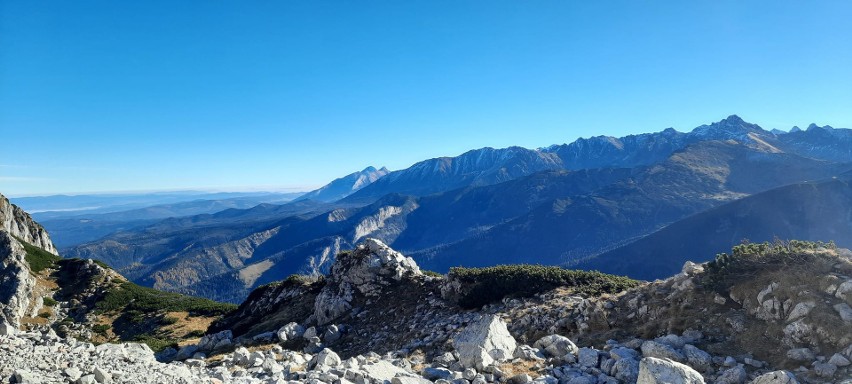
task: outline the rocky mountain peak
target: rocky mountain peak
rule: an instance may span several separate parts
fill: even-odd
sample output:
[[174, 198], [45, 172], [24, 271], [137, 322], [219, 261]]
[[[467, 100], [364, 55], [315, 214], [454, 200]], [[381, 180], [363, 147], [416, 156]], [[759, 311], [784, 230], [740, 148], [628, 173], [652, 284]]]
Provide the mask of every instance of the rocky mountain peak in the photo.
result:
[[732, 139], [740, 141], [746, 141], [749, 133], [762, 133], [766, 132], [762, 128], [755, 124], [748, 123], [736, 115], [732, 115], [722, 120], [708, 125], [703, 125], [694, 129], [691, 133], [699, 138], [714, 140], [723, 140]]

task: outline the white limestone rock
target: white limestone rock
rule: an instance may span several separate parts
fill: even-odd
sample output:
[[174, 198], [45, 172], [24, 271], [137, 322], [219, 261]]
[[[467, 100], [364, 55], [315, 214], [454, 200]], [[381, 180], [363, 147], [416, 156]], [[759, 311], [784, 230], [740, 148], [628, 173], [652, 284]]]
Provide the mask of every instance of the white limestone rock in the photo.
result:
[[453, 345], [459, 355], [459, 363], [466, 368], [475, 368], [480, 371], [496, 362], [501, 362], [511, 359], [517, 346], [516, 342], [509, 332], [505, 323], [497, 315], [488, 315], [469, 325], [459, 334], [454, 338]]
[[639, 368], [639, 372], [637, 380], [637, 384], [704, 384], [705, 382], [703, 378], [699, 373], [688, 366], [668, 359], [662, 359], [651, 357], [645, 357], [640, 361]]

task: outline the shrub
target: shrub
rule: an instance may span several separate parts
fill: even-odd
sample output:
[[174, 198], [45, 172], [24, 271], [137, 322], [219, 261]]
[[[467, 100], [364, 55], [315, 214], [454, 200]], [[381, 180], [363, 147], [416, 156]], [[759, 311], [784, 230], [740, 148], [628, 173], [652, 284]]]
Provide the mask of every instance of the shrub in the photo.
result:
[[173, 312], [185, 311], [195, 315], [217, 316], [227, 314], [238, 307], [233, 304], [217, 302], [207, 299], [160, 291], [150, 288], [144, 287], [128, 282], [123, 282], [107, 292], [104, 296], [96, 305], [98, 312], [103, 313], [123, 309], [148, 313], [160, 311]]
[[570, 270], [552, 266], [532, 265], [501, 265], [487, 268], [470, 268], [456, 267], [451, 269], [448, 275], [448, 279], [460, 282], [464, 288], [456, 302], [461, 306], [467, 308], [476, 308], [489, 303], [499, 301], [508, 296], [522, 297], [529, 296], [559, 287], [569, 287], [578, 293], [593, 295], [618, 292], [636, 286], [638, 282], [627, 277], [611, 275], [595, 271]]
[[205, 332], [201, 330], [193, 330], [184, 335], [184, 338], [199, 338], [204, 336], [205, 334]]
[[43, 300], [43, 305], [49, 307], [54, 307], [58, 302], [52, 298], [48, 297], [44, 297]]
[[38, 315], [39, 317], [47, 319], [50, 318], [51, 314], [48, 312], [43, 312]]
[[440, 273], [434, 271], [428, 270], [422, 270], [422, 273], [427, 276], [434, 277], [443, 277], [444, 275]]
[[111, 327], [110, 325], [104, 324], [97, 324], [92, 327], [92, 331], [96, 333], [101, 335], [106, 336], [107, 332]]
[[169, 347], [177, 349], [178, 348], [178, 344], [176, 340], [168, 338], [163, 338], [147, 334], [136, 336], [133, 341], [144, 343], [148, 345], [154, 352], [159, 352]]
[[723, 292], [735, 283], [753, 277], [763, 271], [805, 266], [811, 266], [821, 260], [832, 262], [836, 262], [837, 246], [832, 242], [827, 243], [795, 240], [786, 241], [776, 240], [772, 243], [767, 242], [759, 243], [744, 243], [733, 247], [731, 253], [723, 253], [719, 254], [707, 264], [706, 273], [702, 281], [703, 285], [708, 288]]
[[177, 323], [180, 319], [176, 317], [169, 316], [162, 318], [162, 324], [167, 325], [171, 325]]
[[33, 245], [17, 237], [14, 237], [23, 245], [26, 254], [25, 258], [30, 267], [31, 271], [34, 273], [39, 273], [45, 269], [53, 267], [55, 263], [62, 258]]

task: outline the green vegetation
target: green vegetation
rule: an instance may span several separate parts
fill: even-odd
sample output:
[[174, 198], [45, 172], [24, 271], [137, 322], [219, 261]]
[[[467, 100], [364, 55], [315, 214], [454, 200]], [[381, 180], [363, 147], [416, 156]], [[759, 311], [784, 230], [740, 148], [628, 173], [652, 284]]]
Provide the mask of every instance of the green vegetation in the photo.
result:
[[99, 313], [109, 312], [123, 309], [129, 311], [137, 311], [141, 313], [150, 313], [160, 311], [170, 312], [185, 311], [195, 315], [215, 316], [227, 314], [237, 308], [235, 304], [221, 303], [207, 299], [160, 291], [150, 288], [144, 287], [128, 282], [124, 282], [110, 290], [96, 305]]
[[50, 318], [51, 314], [48, 312], [43, 312], [38, 315], [39, 317], [47, 319]]
[[199, 338], [204, 336], [205, 332], [201, 330], [194, 330], [189, 332], [183, 337], [186, 339]]
[[26, 254], [25, 258], [30, 267], [31, 271], [34, 273], [39, 273], [47, 268], [51, 268], [62, 258], [58, 256], [46, 251], [41, 248], [34, 246], [20, 238], [14, 237], [24, 246]]
[[502, 265], [484, 268], [467, 268], [459, 267], [451, 268], [448, 277], [461, 282], [463, 286], [469, 286], [458, 300], [459, 305], [466, 308], [476, 308], [489, 303], [499, 301], [508, 296], [524, 297], [547, 291], [559, 287], [570, 287], [577, 293], [593, 295], [599, 295], [605, 293], [615, 293], [636, 286], [638, 282], [627, 277], [611, 275], [593, 271], [570, 270], [552, 266], [532, 265], [525, 265]]
[[176, 317], [175, 317], [168, 316], [163, 318], [162, 323], [166, 325], [169, 325], [177, 323], [180, 319]]
[[106, 324], [97, 324], [92, 327], [92, 331], [98, 334], [105, 336], [107, 335], [107, 331], [111, 328], [111, 326]]
[[428, 270], [423, 270], [421, 271], [424, 275], [432, 277], [443, 277], [444, 275], [440, 273], [434, 271]]
[[169, 347], [173, 348], [178, 349], [178, 344], [177, 340], [169, 338], [163, 338], [147, 334], [136, 336], [133, 341], [140, 342], [146, 344], [155, 352], [159, 352]]
[[94, 263], [105, 269], [111, 269], [106, 263], [100, 260], [96, 259], [92, 259]]
[[43, 300], [43, 305], [49, 307], [54, 307], [56, 304], [57, 306], [57, 301], [49, 297], [44, 297]]
[[826, 243], [794, 240], [786, 241], [776, 240], [772, 243], [767, 242], [759, 243], [747, 243], [734, 246], [730, 254], [726, 253], [718, 254], [715, 259], [707, 264], [705, 278], [701, 281], [705, 287], [722, 292], [735, 283], [753, 277], [761, 272], [794, 267], [814, 267], [821, 262], [833, 263], [837, 262], [837, 246], [832, 242]]

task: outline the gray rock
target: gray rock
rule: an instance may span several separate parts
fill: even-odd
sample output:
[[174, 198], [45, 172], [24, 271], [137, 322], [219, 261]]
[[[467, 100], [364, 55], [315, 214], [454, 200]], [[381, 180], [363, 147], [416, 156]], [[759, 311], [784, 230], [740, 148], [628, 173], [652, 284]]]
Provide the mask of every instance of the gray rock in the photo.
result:
[[793, 321], [807, 316], [816, 305], [816, 303], [812, 301], [807, 301], [809, 302], [804, 302], [798, 303], [794, 306], [787, 318], [787, 321]]
[[[609, 351], [610, 355], [613, 359], [618, 360], [625, 358], [637, 359], [639, 357], [639, 353], [636, 350], [624, 347], [615, 347]], [[638, 360], [637, 363], [638, 365]]]
[[741, 384], [745, 383], [748, 378], [747, 372], [742, 365], [738, 365], [738, 366], [724, 370], [721, 374], [716, 380], [715, 383], [720, 384]]
[[390, 382], [395, 376], [412, 376], [409, 372], [386, 361], [382, 360], [366, 364], [361, 367], [365, 377], [381, 382]]
[[303, 336], [305, 328], [299, 324], [295, 322], [291, 322], [283, 326], [277, 331], [277, 335], [280, 341], [282, 342], [290, 340], [294, 340]]
[[706, 371], [712, 368], [712, 356], [708, 353], [690, 344], [686, 344], [683, 348], [683, 353], [686, 359], [686, 361], [690, 366], [694, 368], [702, 371]]
[[341, 331], [337, 326], [332, 324], [328, 326], [324, 334], [323, 339], [325, 343], [331, 343], [338, 340], [342, 335]]
[[643, 357], [651, 357], [661, 359], [668, 359], [680, 362], [685, 360], [684, 355], [674, 349], [672, 346], [653, 341], [644, 341], [641, 347]]
[[509, 379], [509, 383], [514, 384], [526, 384], [532, 382], [532, 378], [529, 374], [523, 373], [514, 376]]
[[13, 326], [4, 322], [3, 323], [1, 318], [0, 321], [0, 336], [7, 336], [14, 335], [17, 333], [17, 329]]
[[808, 348], [795, 348], [787, 351], [786, 356], [790, 359], [797, 361], [814, 361], [815, 357], [814, 353]]
[[432, 384], [432, 381], [423, 378], [415, 377], [409, 377], [403, 376], [401, 377], [394, 377], [391, 381], [392, 384]]
[[616, 361], [611, 370], [611, 375], [622, 382], [633, 383], [638, 379], [640, 362], [633, 358], [621, 358]]
[[844, 322], [852, 322], [852, 308], [849, 304], [845, 303], [840, 303], [833, 306], [833, 307], [838, 313], [841, 318]]
[[569, 339], [563, 336], [554, 334], [542, 337], [534, 343], [533, 347], [540, 349], [548, 356], [561, 358], [569, 354], [576, 355], [580, 349]]
[[517, 346], [515, 339], [509, 333], [505, 323], [497, 315], [488, 315], [467, 326], [464, 330], [454, 338], [453, 345], [459, 355], [459, 361], [463, 367], [482, 370], [496, 362], [501, 362], [511, 359]]
[[309, 368], [314, 369], [335, 368], [341, 365], [342, 362], [338, 354], [327, 348], [325, 348], [316, 355], [312, 359], [309, 364]]
[[112, 382], [112, 374], [100, 367], [95, 367], [94, 371], [93, 373], [97, 382], [103, 384]]
[[838, 353], [836, 353], [829, 359], [828, 363], [832, 364], [838, 367], [844, 367], [850, 365], [850, 360]]
[[836, 365], [829, 363], [822, 363], [818, 362], [813, 365], [815, 373], [819, 376], [829, 378], [833, 377], [837, 370], [838, 369]]
[[428, 367], [423, 369], [422, 374], [426, 379], [433, 380], [437, 380], [441, 379], [446, 380], [452, 376], [452, 372], [445, 368], [436, 368]]
[[578, 362], [581, 366], [591, 368], [597, 368], [599, 360], [599, 355], [597, 350], [590, 348], [583, 347], [578, 350]]
[[72, 382], [76, 381], [78, 379], [82, 376], [82, 372], [79, 369], [72, 367], [63, 370], [63, 373], [68, 380]]
[[645, 357], [640, 362], [639, 372], [637, 380], [637, 384], [704, 384], [704, 379], [700, 374], [688, 366], [671, 360], [651, 357]]
[[98, 382], [97, 381], [94, 374], [90, 374], [81, 377], [77, 379], [76, 384], [95, 384]]
[[787, 371], [780, 370], [763, 374], [754, 379], [750, 384], [799, 384], [794, 375]]

